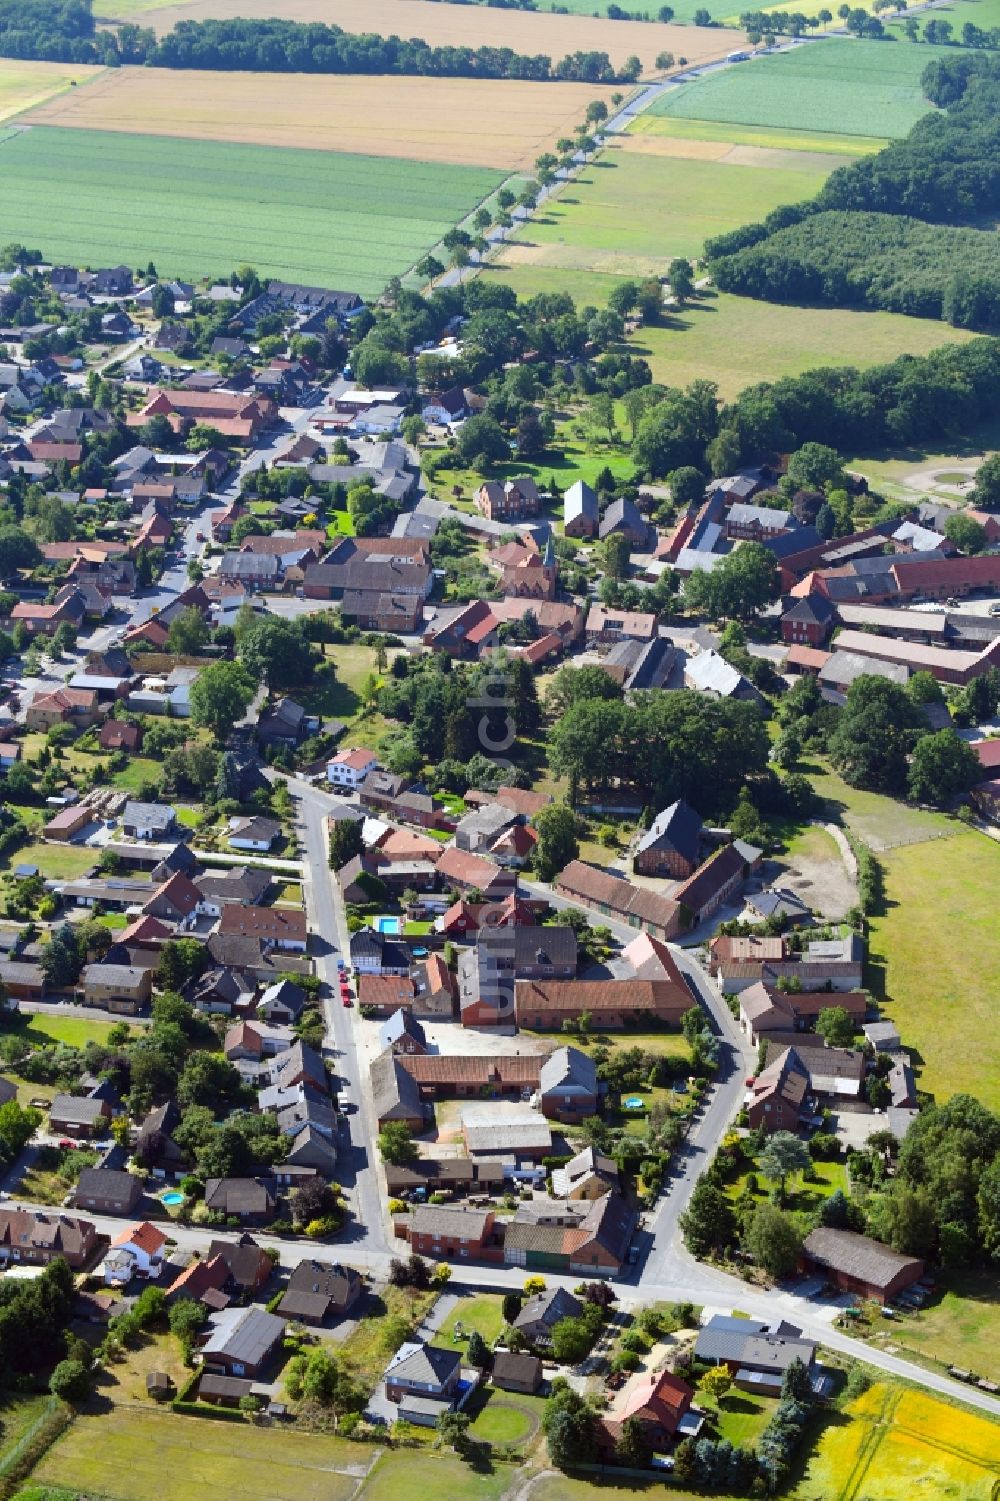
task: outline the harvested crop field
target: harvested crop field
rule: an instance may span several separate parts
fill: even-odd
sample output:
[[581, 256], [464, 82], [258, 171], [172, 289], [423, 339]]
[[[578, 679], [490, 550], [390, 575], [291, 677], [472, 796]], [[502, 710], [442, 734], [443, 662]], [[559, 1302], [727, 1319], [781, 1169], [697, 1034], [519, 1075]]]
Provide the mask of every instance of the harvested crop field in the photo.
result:
[[[605, 52], [617, 67], [633, 54], [639, 57], [645, 71], [653, 71], [656, 56], [664, 50], [685, 56], [691, 64], [723, 56], [737, 44], [741, 34], [713, 29], [638, 22], [626, 24], [592, 14], [598, 7], [590, 3], [587, 14], [570, 16], [464, 4], [436, 3], [432, 0], [193, 0], [189, 3], [146, 9], [141, 20], [162, 35], [181, 20], [281, 17], [286, 20], [334, 24], [349, 32], [422, 39], [432, 45], [505, 47], [529, 55], [547, 54], [554, 61], [577, 50]], [[116, 14], [113, 0], [95, 7], [103, 17]]]
[[74, 84], [86, 83], [102, 71], [101, 67], [58, 63], [38, 62], [5, 59], [0, 62], [0, 121], [4, 121], [72, 88]]
[[875, 41], [829, 38], [705, 76], [692, 84], [665, 92], [650, 108], [654, 115], [767, 127], [800, 128], [806, 121], [811, 130], [870, 136], [902, 137], [930, 107], [920, 88], [922, 68], [946, 51], [935, 47], [889, 46]]
[[123, 68], [32, 113], [30, 123], [202, 140], [403, 158], [427, 162], [515, 169], [531, 166], [535, 158], [580, 122], [591, 99], [608, 97], [611, 91], [597, 86], [496, 80], [275, 74]]
[[373, 295], [394, 275], [402, 275], [503, 180], [501, 173], [482, 168], [415, 163], [396, 159], [170, 139], [166, 137], [38, 127], [16, 132], [0, 143], [0, 217], [8, 238], [39, 246], [46, 257], [90, 264], [154, 261], [162, 274], [190, 278], [229, 274], [235, 266], [250, 263], [262, 274]]

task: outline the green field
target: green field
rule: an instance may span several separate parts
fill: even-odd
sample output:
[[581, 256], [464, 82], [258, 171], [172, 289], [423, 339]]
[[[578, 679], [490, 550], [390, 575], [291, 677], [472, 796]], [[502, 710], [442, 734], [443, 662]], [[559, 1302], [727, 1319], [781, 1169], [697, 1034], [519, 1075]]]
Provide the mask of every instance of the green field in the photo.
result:
[[380, 291], [391, 277], [405, 272], [503, 179], [493, 170], [313, 151], [237, 145], [95, 131], [34, 127], [0, 142], [0, 215], [8, 238], [40, 246], [45, 257], [89, 264], [156, 261], [159, 272], [193, 278], [229, 274], [235, 266], [250, 263], [261, 273], [325, 286], [349, 288], [369, 296]]
[[449, 1501], [497, 1501], [509, 1488], [518, 1473], [508, 1465], [495, 1464], [487, 1460], [472, 1466], [452, 1454], [407, 1449], [387, 1452], [376, 1462], [356, 1501], [426, 1501], [430, 1498], [445, 1498]]
[[[53, 1043], [63, 1043], [73, 1047], [84, 1047], [88, 1041], [104, 1042], [113, 1024], [108, 1022], [55, 1015], [47, 1012], [21, 1013], [16, 1026], [12, 1030], [29, 1042], [37, 1046]], [[44, 1094], [46, 1090], [35, 1085], [34, 1092]]]
[[457, 1305], [447, 1316], [433, 1340], [434, 1344], [447, 1348], [452, 1348], [463, 1341], [453, 1339], [456, 1322], [460, 1322], [466, 1336], [475, 1329], [490, 1346], [499, 1335], [504, 1325], [502, 1313], [502, 1296], [498, 1294], [485, 1294], [480, 1296], [459, 1298]]
[[995, 895], [1000, 879], [1000, 845], [976, 832], [963, 830], [950, 837], [905, 845], [880, 855], [886, 871], [887, 911], [871, 921], [869, 957], [872, 987], [887, 1018], [896, 1023], [905, 1044], [916, 1051], [919, 1087], [943, 1099], [958, 1091], [974, 1094], [993, 1110], [1000, 1108], [1000, 1036], [996, 1028], [995, 999], [1000, 990], [1000, 928], [996, 920]]
[[35, 1472], [36, 1480], [123, 1501], [195, 1501], [209, 1493], [241, 1497], [243, 1501], [350, 1501], [375, 1454], [371, 1447], [313, 1433], [305, 1444], [297, 1432], [204, 1420], [136, 1408], [119, 1407], [98, 1416], [80, 1416], [49, 1452]]
[[902, 137], [929, 108], [918, 83], [924, 66], [946, 49], [832, 38], [794, 50], [754, 59], [751, 63], [717, 72], [663, 95], [651, 106], [653, 114], [748, 125], [799, 128], [806, 122], [810, 130], [869, 136]]
[[764, 217], [779, 205], [814, 197], [830, 172], [825, 162], [809, 170], [804, 156], [792, 156], [790, 165], [774, 166], [687, 159], [612, 146], [541, 212], [524, 231], [531, 249], [509, 251], [512, 260], [523, 254], [532, 262], [629, 275], [665, 271], [672, 257], [698, 258], [706, 239]]
[[6, 873], [23, 864], [36, 866], [43, 879], [75, 879], [90, 872], [97, 863], [99, 852], [85, 846], [78, 846], [61, 843], [39, 843], [22, 846], [0, 858], [0, 872]]

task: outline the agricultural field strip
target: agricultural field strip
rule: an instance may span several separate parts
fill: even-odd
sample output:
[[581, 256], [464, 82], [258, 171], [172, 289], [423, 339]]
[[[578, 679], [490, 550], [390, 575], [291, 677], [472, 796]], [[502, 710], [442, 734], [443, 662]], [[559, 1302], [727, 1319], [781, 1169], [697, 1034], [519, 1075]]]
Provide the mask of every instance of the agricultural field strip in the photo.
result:
[[[325, 152], [507, 170], [531, 167], [536, 157], [581, 123], [588, 102], [609, 99], [612, 89], [595, 85], [475, 79], [264, 74], [122, 67], [30, 114], [27, 123]], [[316, 170], [316, 158], [303, 160], [302, 173]]]
[[[371, 294], [393, 274], [401, 274], [502, 182], [504, 173], [482, 169], [429, 165], [418, 168], [407, 162], [206, 143], [179, 143], [163, 138], [35, 128], [14, 135], [0, 145], [0, 210], [12, 235], [46, 245], [46, 254], [97, 260], [103, 255], [155, 258], [176, 274], [222, 273], [245, 259], [272, 273], [350, 286]], [[364, 193], [365, 212], [338, 206]], [[129, 206], [116, 220], [107, 211], [114, 202]], [[274, 255], [275, 242], [285, 245], [281, 256]]]
[[[554, 61], [573, 51], [604, 51], [617, 67], [633, 54], [639, 57], [646, 72], [654, 70], [656, 56], [664, 50], [685, 56], [691, 64], [724, 56], [742, 37], [742, 33], [651, 22], [624, 23], [593, 15], [598, 6], [589, 0], [585, 11], [571, 16], [421, 0], [282, 0], [279, 6], [272, 0], [194, 0], [188, 4], [156, 6], [144, 11], [139, 22], [162, 35], [182, 20], [271, 18], [278, 10], [283, 20], [328, 23], [349, 32], [422, 39], [432, 45], [505, 47], [529, 55], [547, 54]], [[114, 2], [96, 6], [101, 16], [115, 16]]]

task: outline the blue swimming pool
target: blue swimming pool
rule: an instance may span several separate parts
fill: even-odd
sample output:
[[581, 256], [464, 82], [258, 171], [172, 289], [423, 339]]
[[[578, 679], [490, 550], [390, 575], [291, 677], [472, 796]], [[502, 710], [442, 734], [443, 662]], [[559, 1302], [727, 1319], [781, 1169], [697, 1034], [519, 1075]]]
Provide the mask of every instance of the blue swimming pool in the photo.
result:
[[184, 1202], [184, 1195], [181, 1191], [172, 1190], [161, 1194], [161, 1200], [164, 1205], [171, 1207], [176, 1207]]
[[402, 919], [396, 916], [384, 915], [376, 918], [375, 923], [376, 932], [386, 934], [399, 934], [402, 930]]
[[623, 1099], [623, 1104], [626, 1109], [633, 1110], [639, 1110], [644, 1108], [645, 1102], [642, 1097], [636, 1096], [630, 1096]]

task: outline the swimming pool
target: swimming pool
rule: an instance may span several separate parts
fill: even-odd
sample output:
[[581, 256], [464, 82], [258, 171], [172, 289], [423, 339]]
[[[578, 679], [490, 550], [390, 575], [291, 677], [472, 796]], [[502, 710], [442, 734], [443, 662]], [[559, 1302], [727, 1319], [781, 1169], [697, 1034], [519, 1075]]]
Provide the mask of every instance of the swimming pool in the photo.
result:
[[402, 921], [400, 917], [388, 915], [376, 917], [375, 926], [377, 932], [384, 934], [399, 934], [402, 929]]
[[175, 1207], [183, 1203], [185, 1197], [183, 1193], [175, 1190], [172, 1190], [161, 1194], [161, 1200], [164, 1205], [171, 1207]]
[[639, 1110], [644, 1108], [645, 1102], [643, 1098], [638, 1096], [630, 1096], [623, 1099], [623, 1104], [626, 1109], [633, 1110]]

